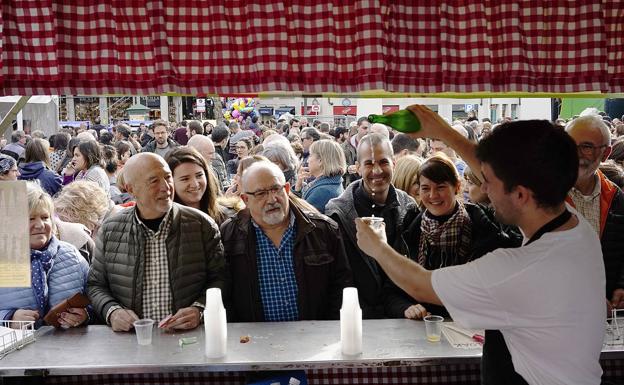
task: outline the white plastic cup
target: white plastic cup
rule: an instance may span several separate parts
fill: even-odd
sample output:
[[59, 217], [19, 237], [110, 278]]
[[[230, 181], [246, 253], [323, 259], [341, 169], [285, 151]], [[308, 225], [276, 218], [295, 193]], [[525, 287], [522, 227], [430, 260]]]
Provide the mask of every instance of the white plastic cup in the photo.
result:
[[366, 221], [374, 230], [378, 230], [381, 229], [383, 222], [384, 224], [384, 219], [381, 217], [363, 217], [362, 219]]
[[205, 342], [205, 355], [209, 358], [220, 358], [225, 356], [227, 352], [227, 324], [226, 311], [223, 305], [220, 288], [209, 288], [206, 293], [206, 304], [204, 312]]
[[140, 319], [133, 323], [135, 329], [138, 345], [150, 345], [152, 342], [152, 336], [154, 321], [151, 319]]
[[426, 337], [429, 342], [439, 342], [441, 338], [441, 329], [444, 318], [441, 316], [433, 315], [429, 315], [424, 317], [426, 332]]

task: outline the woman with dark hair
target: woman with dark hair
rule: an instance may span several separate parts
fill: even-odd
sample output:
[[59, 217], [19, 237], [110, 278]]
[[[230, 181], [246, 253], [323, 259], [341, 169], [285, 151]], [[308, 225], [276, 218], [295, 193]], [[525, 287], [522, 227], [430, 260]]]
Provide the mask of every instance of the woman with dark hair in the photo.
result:
[[216, 177], [200, 153], [192, 147], [183, 146], [174, 149], [167, 154], [166, 160], [173, 175], [175, 196], [174, 201], [183, 205], [195, 208], [208, 214], [219, 225], [225, 221], [226, 217], [222, 212], [217, 202], [219, 191], [219, 186]]
[[[520, 246], [520, 240], [509, 236], [491, 221], [480, 206], [469, 203], [463, 203], [458, 197], [462, 189], [459, 174], [453, 162], [444, 155], [436, 155], [426, 160], [418, 170], [419, 194], [423, 211], [414, 217], [414, 213], [406, 215], [404, 220], [405, 230], [401, 236], [402, 243], [400, 252], [430, 270], [448, 266], [464, 264], [480, 257], [496, 248]], [[401, 317], [419, 319], [430, 313], [448, 317], [445, 307], [416, 302], [406, 294], [402, 293], [388, 301], [387, 310], [392, 317]], [[391, 284], [393, 291], [399, 290]]]
[[52, 146], [54, 150], [50, 155], [50, 169], [54, 170], [58, 173], [60, 171], [56, 171], [63, 160], [65, 158], [68, 144], [71, 138], [69, 134], [65, 132], [60, 132], [54, 135], [54, 142]]
[[123, 140], [115, 143], [115, 149], [117, 154], [118, 160], [118, 166], [119, 170], [121, 170], [126, 161], [133, 155], [136, 153], [134, 146], [128, 141]]
[[64, 181], [65, 185], [73, 180], [73, 167], [68, 167], [71, 163], [73, 156], [73, 152], [75, 147], [77, 147], [81, 140], [76, 138], [71, 138], [67, 144], [64, 158], [62, 159], [54, 170], [61, 175], [71, 177], [69, 181]]
[[229, 160], [226, 165], [228, 173], [231, 175], [233, 175], [237, 173], [238, 164], [239, 160], [249, 156], [251, 151], [253, 147], [253, 141], [249, 138], [241, 138], [236, 142], [235, 147], [237, 158]]
[[36, 180], [47, 193], [53, 196], [62, 188], [63, 178], [55, 172], [49, 169], [49, 143], [44, 139], [35, 138], [30, 141], [26, 147], [25, 154], [25, 162], [19, 166], [20, 172], [19, 180]]
[[74, 148], [72, 161], [72, 165], [76, 174], [74, 180], [87, 180], [95, 182], [110, 196], [110, 184], [108, 176], [102, 166], [102, 156], [99, 144], [93, 140], [87, 140], [79, 143], [77, 147]]

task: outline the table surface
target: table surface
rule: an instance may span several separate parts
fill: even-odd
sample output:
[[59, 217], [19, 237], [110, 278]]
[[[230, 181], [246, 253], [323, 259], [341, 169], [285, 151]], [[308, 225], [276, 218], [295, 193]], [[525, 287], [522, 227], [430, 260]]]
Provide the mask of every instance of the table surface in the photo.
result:
[[[386, 320], [363, 320], [363, 353], [356, 356], [346, 356], [341, 353], [339, 321], [309, 321], [270, 323], [228, 323], [228, 355], [219, 359], [207, 359], [204, 354], [204, 327], [182, 333], [167, 333], [154, 328], [152, 345], [138, 346], [134, 333], [116, 333], [106, 326], [91, 326], [66, 330], [44, 327], [37, 331], [37, 341], [0, 359], [0, 376], [147, 373], [191, 371], [228, 371], [382, 367], [428, 365], [443, 363], [478, 362], [481, 356], [481, 349], [455, 349], [442, 337], [441, 342], [431, 343], [425, 339], [424, 322], [401, 319]], [[615, 358], [624, 357], [624, 349], [620, 346], [603, 350], [603, 358]], [[197, 337], [197, 343], [180, 347], [178, 342], [180, 337]], [[240, 343], [240, 337], [249, 335], [249, 343]]]

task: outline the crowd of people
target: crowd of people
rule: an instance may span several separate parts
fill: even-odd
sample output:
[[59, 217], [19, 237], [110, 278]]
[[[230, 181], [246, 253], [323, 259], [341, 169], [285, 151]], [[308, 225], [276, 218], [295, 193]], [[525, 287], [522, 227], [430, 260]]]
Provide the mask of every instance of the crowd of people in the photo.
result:
[[[579, 235], [585, 242], [576, 250], [599, 251], [603, 286], [592, 279], [587, 291], [566, 300], [594, 299], [596, 285], [601, 288], [601, 306], [582, 302], [580, 311], [602, 319], [608, 310], [624, 308], [624, 238], [619, 236], [624, 229], [624, 123], [593, 110], [567, 121], [491, 122], [474, 118], [448, 123], [432, 112], [415, 106], [412, 110], [423, 121], [423, 134], [402, 134], [362, 117], [347, 128], [294, 117], [241, 126], [236, 122], [213, 125], [194, 121], [171, 124], [160, 119], [135, 131], [123, 123], [109, 129], [64, 128], [48, 138], [40, 132], [13, 131], [10, 142], [0, 149], [0, 181], [28, 180], [32, 289], [0, 288], [0, 319], [36, 322], [39, 327], [47, 310], [76, 292], [86, 293], [92, 303], [87, 309], [71, 308], [59, 318], [65, 328], [94, 323], [108, 324], [116, 331], [130, 331], [138, 318], [168, 319], [167, 329], [191, 329], [200, 325], [206, 288], [221, 287], [229, 321], [240, 322], [338, 319], [343, 287], [356, 286], [364, 318], [422, 318], [431, 313], [461, 319], [482, 327], [482, 317], [476, 317], [466, 306], [492, 306], [482, 314], [492, 316], [502, 300], [516, 301], [502, 281], [527, 267], [542, 251], [534, 251], [535, 258], [493, 270], [434, 274], [448, 266], [479, 266], [498, 250], [526, 250], [532, 222], [566, 205], [592, 233]], [[533, 350], [504, 332], [515, 366], [525, 379], [542, 378], [518, 357]], [[528, 296], [540, 296], [541, 280], [518, 277], [516, 289], [525, 283]], [[358, 217], [383, 217], [382, 231], [374, 231]], [[425, 287], [415, 287], [413, 277], [433, 273]], [[486, 328], [515, 330], [513, 323], [490, 322]], [[544, 328], [555, 321], [528, 317], [525, 324], [542, 322]], [[513, 207], [499, 196], [516, 194]], [[573, 145], [572, 157], [558, 146]], [[559, 155], [559, 164], [552, 163], [553, 154]], [[596, 367], [580, 368], [595, 374]], [[520, 203], [535, 210], [525, 212]]]

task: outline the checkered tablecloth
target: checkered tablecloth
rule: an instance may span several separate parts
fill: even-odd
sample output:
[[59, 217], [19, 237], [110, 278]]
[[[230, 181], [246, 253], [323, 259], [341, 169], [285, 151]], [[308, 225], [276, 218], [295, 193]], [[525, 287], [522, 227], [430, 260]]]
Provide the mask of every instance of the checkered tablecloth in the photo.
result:
[[[387, 384], [474, 385], [480, 384], [480, 366], [477, 362], [468, 364], [451, 364], [405, 367], [339, 368], [306, 370], [309, 385], [337, 385], [370, 384], [382, 385]], [[106, 375], [68, 376], [46, 377], [35, 383], [54, 385], [142, 385], [176, 384], [183, 385], [216, 384], [223, 385], [242, 385], [247, 384], [250, 377], [246, 372], [227, 372], [187, 373], [126, 374]], [[601, 363], [604, 371], [603, 380], [613, 383], [621, 383], [624, 379], [624, 360], [602, 360]], [[5, 378], [5, 384], [23, 384], [24, 378]]]
[[373, 89], [411, 93], [484, 91], [565, 92], [589, 91], [624, 92], [624, 29], [621, 24], [624, 13], [624, 1], [587, 0], [581, 1], [555, 0], [539, 2], [529, 0], [467, 1], [395, 0], [318, 0], [314, 1], [278, 0], [153, 0], [131, 1], [93, 0], [12, 0], [3, 2], [0, 22], [1, 52], [0, 95], [58, 94], [161, 94], [167, 92], [190, 94], [232, 94], [270, 91], [325, 92], [359, 92]]

